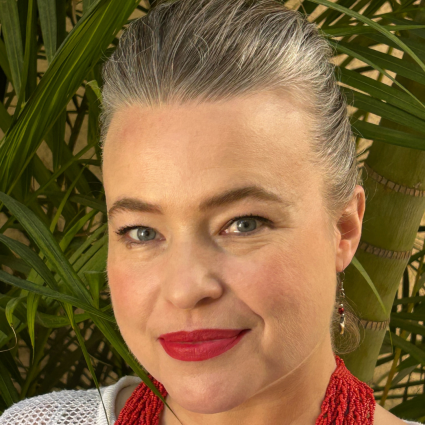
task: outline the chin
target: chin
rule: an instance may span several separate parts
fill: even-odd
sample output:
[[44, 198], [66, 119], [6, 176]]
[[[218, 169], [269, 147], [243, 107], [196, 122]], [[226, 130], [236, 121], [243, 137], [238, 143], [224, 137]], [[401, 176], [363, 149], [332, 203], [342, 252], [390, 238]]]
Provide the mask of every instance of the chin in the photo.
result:
[[[170, 395], [179, 405], [185, 409], [195, 413], [206, 414], [213, 414], [228, 411], [235, 408], [246, 401], [250, 396], [245, 385], [241, 382], [234, 382], [229, 385], [229, 380], [202, 383], [197, 380], [196, 384], [190, 382], [190, 379], [181, 379], [173, 385], [173, 383], [169, 383], [169, 389], [167, 389]], [[164, 382], [166, 389], [168, 387]]]

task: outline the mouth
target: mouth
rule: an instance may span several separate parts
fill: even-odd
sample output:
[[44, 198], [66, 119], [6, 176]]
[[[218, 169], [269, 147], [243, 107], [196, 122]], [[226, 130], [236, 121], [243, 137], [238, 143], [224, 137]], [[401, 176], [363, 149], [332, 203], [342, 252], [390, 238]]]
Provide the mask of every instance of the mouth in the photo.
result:
[[220, 355], [229, 350], [237, 344], [250, 329], [201, 329], [189, 332], [182, 331], [164, 334], [159, 336], [159, 341], [167, 354], [174, 359], [185, 361], [203, 361]]

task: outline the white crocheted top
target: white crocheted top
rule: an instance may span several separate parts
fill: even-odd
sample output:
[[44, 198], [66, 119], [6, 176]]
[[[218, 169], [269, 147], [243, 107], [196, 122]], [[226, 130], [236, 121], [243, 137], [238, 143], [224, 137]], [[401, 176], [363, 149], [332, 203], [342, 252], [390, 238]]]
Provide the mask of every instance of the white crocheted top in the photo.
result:
[[[0, 425], [108, 425], [103, 407], [97, 389], [92, 389], [88, 390], [63, 390], [29, 398], [16, 403], [6, 410], [0, 418]], [[137, 384], [141, 382], [140, 378], [132, 376], [127, 376], [122, 378], [114, 385], [103, 387], [101, 389], [102, 396], [109, 419], [109, 425], [114, 424], [116, 420], [115, 409], [115, 403], [117, 395], [123, 388]], [[406, 424], [413, 425], [422, 425], [417, 422], [406, 422]]]

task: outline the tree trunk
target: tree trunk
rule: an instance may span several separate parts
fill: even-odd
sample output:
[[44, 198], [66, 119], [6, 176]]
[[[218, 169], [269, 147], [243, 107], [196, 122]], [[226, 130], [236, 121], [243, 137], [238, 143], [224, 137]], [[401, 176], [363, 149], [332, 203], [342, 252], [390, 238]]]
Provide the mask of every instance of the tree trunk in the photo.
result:
[[[360, 244], [356, 256], [371, 278], [379, 293], [389, 314], [412, 250], [420, 223], [425, 211], [425, 152], [388, 144], [374, 140], [362, 171], [366, 196], [366, 207]], [[365, 329], [359, 324], [362, 341], [360, 345], [354, 352], [341, 356], [352, 373], [364, 382], [371, 383], [376, 363], [387, 328], [387, 323], [369, 323]], [[346, 270], [345, 290], [348, 302], [361, 320], [376, 322], [384, 322], [388, 319], [367, 283], [351, 263]], [[402, 77], [397, 76], [397, 80], [423, 102], [425, 102], [425, 86]], [[425, 136], [410, 129], [385, 119], [381, 119], [380, 125], [408, 133]], [[425, 23], [425, 14], [418, 11], [415, 21]], [[413, 39], [418, 38], [413, 31], [405, 31], [402, 35]], [[412, 62], [409, 56], [404, 54], [403, 59]]]

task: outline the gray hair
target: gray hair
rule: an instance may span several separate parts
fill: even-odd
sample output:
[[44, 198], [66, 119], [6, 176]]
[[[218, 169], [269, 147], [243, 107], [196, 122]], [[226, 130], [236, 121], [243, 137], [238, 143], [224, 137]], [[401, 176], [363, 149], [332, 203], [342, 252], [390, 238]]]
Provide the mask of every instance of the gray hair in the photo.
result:
[[308, 160], [322, 168], [324, 180], [322, 190], [327, 210], [331, 218], [350, 200], [356, 184], [361, 183], [361, 177], [357, 170], [356, 150], [347, 113], [347, 105], [337, 83], [331, 62], [332, 50], [317, 28], [298, 12], [291, 10], [274, 0], [175, 0], [162, 1], [146, 15], [132, 22], [120, 39], [118, 47], [103, 67], [103, 107], [101, 117], [101, 140], [103, 145], [114, 112], [122, 107], [137, 104], [151, 106], [177, 102], [182, 103], [194, 100], [202, 102], [222, 100], [257, 91], [282, 89], [297, 93], [309, 107], [316, 135], [311, 142], [312, 154]]
[[175, 0], [160, 2], [146, 15], [132, 22], [120, 38], [119, 45], [103, 67], [103, 103], [101, 117], [101, 141], [103, 145], [114, 112], [125, 106], [137, 104], [149, 107], [157, 105], [195, 101], [212, 102], [261, 91], [283, 90], [296, 94], [308, 111], [313, 129], [311, 144], [312, 155], [307, 160], [321, 168], [323, 177], [322, 192], [329, 217], [335, 218], [352, 197], [356, 184], [362, 183], [357, 168], [356, 149], [347, 112], [346, 101], [339, 88], [331, 61], [332, 49], [315, 25], [298, 12], [289, 9], [275, 0]]

